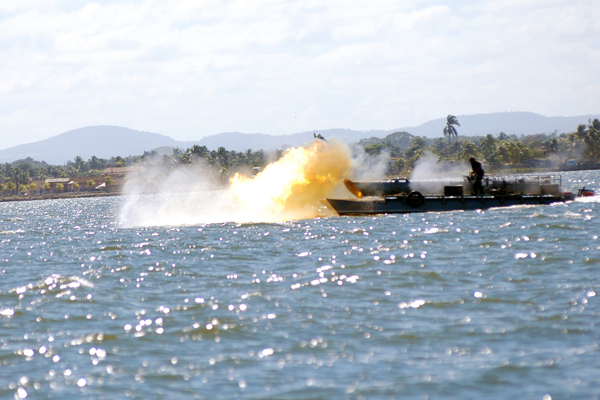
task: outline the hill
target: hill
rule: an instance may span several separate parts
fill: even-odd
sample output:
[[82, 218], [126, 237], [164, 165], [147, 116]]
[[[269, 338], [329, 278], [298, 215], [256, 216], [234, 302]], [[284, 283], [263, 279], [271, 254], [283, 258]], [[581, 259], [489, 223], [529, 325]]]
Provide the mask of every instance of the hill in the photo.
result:
[[[367, 138], [382, 138], [396, 132], [406, 132], [393, 138], [404, 145], [408, 134], [433, 138], [443, 136], [442, 130], [446, 123], [446, 118], [439, 118], [415, 127], [407, 127], [390, 130], [381, 130], [361, 131], [346, 129], [335, 129], [308, 131], [287, 135], [270, 135], [258, 133], [251, 134], [235, 132], [220, 133], [193, 141], [178, 141], [162, 134], [141, 131], [115, 126], [96, 126], [77, 129], [40, 141], [0, 150], [0, 162], [8, 162], [29, 157], [55, 165], [60, 165], [72, 160], [78, 155], [87, 160], [93, 156], [104, 158], [119, 156], [139, 155], [156, 148], [177, 147], [184, 150], [196, 144], [214, 150], [222, 146], [229, 150], [244, 151], [248, 149], [269, 151], [294, 146], [299, 146], [312, 141], [314, 132], [328, 139], [334, 137], [350, 143], [355, 143]], [[508, 112], [502, 113], [467, 115], [457, 115], [461, 126], [457, 128], [460, 136], [483, 136], [489, 133], [496, 135], [501, 132], [511, 135], [526, 135], [538, 133], [574, 132], [579, 124], [586, 123], [591, 116], [561, 117], [548, 117], [528, 112]]]
[[358, 131], [347, 129], [329, 129], [327, 130], [318, 130], [302, 132], [288, 135], [276, 135], [278, 136], [263, 134], [247, 134], [236, 132], [223, 133], [205, 137], [192, 143], [203, 145], [212, 150], [222, 146], [229, 150], [244, 151], [248, 149], [257, 150], [261, 149], [266, 150], [273, 150], [291, 147], [301, 146], [313, 140], [315, 134], [320, 134], [327, 139], [334, 137], [349, 143], [354, 143], [365, 137], [375, 136], [382, 137], [395, 131], [393, 130], [384, 130]]
[[0, 151], [0, 162], [9, 162], [30, 157], [36, 160], [45, 161], [50, 164], [61, 165], [79, 155], [86, 160], [94, 156], [102, 158], [108, 158], [119, 155], [132, 155], [143, 154], [144, 150], [149, 150], [162, 146], [178, 146], [179, 142], [164, 135], [154, 133], [138, 131], [132, 129], [114, 126], [96, 126], [77, 129], [63, 133], [51, 138], [31, 143], [20, 145], [6, 149]]
[[[503, 113], [497, 113], [466, 115], [456, 115], [461, 126], [457, 128], [459, 136], [484, 136], [488, 134], [492, 134], [496, 135], [501, 132], [511, 135], [527, 135], [539, 133], [544, 133], [549, 134], [555, 132], [559, 133], [570, 132], [574, 132], [579, 124], [586, 123], [591, 116], [559, 117], [549, 117], [529, 112], [507, 112]], [[431, 138], [444, 136], [442, 131], [446, 123], [446, 117], [430, 121], [416, 127], [405, 127], [398, 130], [410, 132], [410, 133], [417, 136], [423, 136]]]
[[[262, 149], [267, 151], [306, 144], [313, 139], [313, 132], [306, 132], [289, 135], [274, 136], [263, 134], [248, 134], [236, 132], [231, 132], [208, 136], [196, 141], [178, 141], [164, 135], [114, 126], [96, 126], [81, 128], [66, 132], [51, 138], [32, 143], [24, 144], [0, 150], [0, 163], [11, 162], [21, 159], [30, 158], [54, 165], [62, 165], [80, 155], [85, 161], [93, 156], [108, 159], [115, 156], [141, 155], [146, 151], [161, 148], [162, 152], [167, 152], [168, 148], [175, 148], [186, 149], [196, 144], [212, 150], [222, 147], [240, 152], [248, 149], [257, 150]], [[376, 135], [385, 136], [393, 131], [354, 131], [346, 129], [332, 129], [327, 130], [314, 131], [321, 134], [327, 138], [336, 137], [351, 143], [356, 142], [363, 137]]]

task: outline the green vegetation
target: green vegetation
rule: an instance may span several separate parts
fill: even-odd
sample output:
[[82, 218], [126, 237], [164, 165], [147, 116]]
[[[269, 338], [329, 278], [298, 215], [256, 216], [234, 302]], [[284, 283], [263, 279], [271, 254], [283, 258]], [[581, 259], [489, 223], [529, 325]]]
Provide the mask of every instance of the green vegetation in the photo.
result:
[[[534, 134], [526, 136], [508, 135], [502, 132], [495, 134], [489, 133], [482, 136], [459, 137], [455, 125], [460, 126], [456, 116], [448, 115], [443, 132], [445, 137], [431, 139], [412, 135], [407, 132], [396, 132], [382, 139], [373, 137], [361, 140], [358, 144], [369, 157], [388, 157], [389, 174], [411, 170], [415, 162], [427, 152], [435, 154], [440, 161], [464, 161], [473, 156], [489, 167], [508, 168], [516, 165], [522, 170], [542, 169], [567, 164], [600, 161], [600, 119], [590, 119], [587, 124], [581, 124], [571, 133]], [[252, 174], [255, 168], [259, 168], [281, 157], [285, 150], [280, 150], [267, 154], [262, 150], [254, 151], [250, 149], [243, 152], [230, 151], [223, 147], [211, 151], [205, 146], [194, 145], [186, 150], [163, 148], [147, 152], [140, 156], [116, 157], [102, 159], [94, 156], [86, 161], [79, 155], [62, 166], [51, 165], [28, 158], [9, 163], [0, 164], [0, 192], [22, 190], [22, 185], [29, 185], [34, 180], [67, 177], [99, 177], [107, 167], [142, 166], [160, 172], [157, 178], [153, 172], [153, 180], [159, 180], [176, 168], [189, 168], [216, 181], [226, 182], [230, 176], [237, 172]], [[94, 187], [95, 181], [89, 178], [85, 183], [89, 191]], [[107, 175], [105, 182], [107, 186], [114, 184], [114, 179]], [[43, 188], [49, 191], [50, 185], [45, 183]], [[75, 190], [79, 189], [79, 184], [72, 184]], [[57, 184], [57, 191], [64, 189]], [[35, 190], [35, 184], [30, 189]]]
[[41, 162], [34, 160], [30, 157], [10, 163], [0, 164], [0, 177], [8, 177], [25, 182], [26, 181], [50, 178], [72, 177], [85, 176], [96, 176], [101, 175], [103, 171], [113, 160], [100, 159], [94, 156], [86, 162], [78, 155], [73, 161], [69, 161], [66, 165], [62, 166], [50, 165], [45, 162]]
[[127, 165], [126, 160], [124, 160], [121, 156], [116, 156], [112, 165], [115, 167], [124, 167]]
[[[139, 160], [144, 161], [143, 165], [150, 168], [155, 167], [160, 167], [163, 175], [168, 174], [172, 169], [182, 167], [192, 168], [197, 170], [206, 176], [216, 181], [225, 181], [236, 172], [244, 171], [249, 173], [254, 167], [261, 167], [265, 165], [267, 158], [262, 150], [256, 151], [249, 149], [244, 152], [229, 151], [223, 147], [219, 147], [216, 151], [209, 151], [206, 146], [195, 145], [186, 150], [174, 149], [170, 155], [165, 154], [161, 156], [155, 152], [146, 152]], [[277, 159], [284, 152], [280, 151], [274, 154], [272, 159]]]
[[[394, 133], [382, 139], [372, 138], [359, 141], [368, 155], [386, 154], [394, 159], [389, 172], [394, 173], [411, 169], [415, 162], [428, 151], [436, 155], [440, 161], [465, 161], [473, 157], [492, 167], [505, 168], [512, 165], [517, 165], [522, 169], [540, 169], [563, 165], [568, 161], [572, 163], [595, 163], [600, 161], [600, 119], [589, 120], [587, 124], [579, 125], [575, 132], [567, 133], [538, 134], [525, 136], [507, 135], [501, 131], [498, 135], [490, 134], [483, 136], [457, 138], [452, 142], [449, 137], [457, 136], [456, 129], [451, 125], [459, 125], [455, 117], [449, 114], [443, 135], [448, 136], [448, 142], [442, 138], [430, 139], [411, 135], [405, 132]], [[397, 145], [397, 140], [400, 135], [405, 139], [410, 136], [409, 144]]]
[[[250, 168], [263, 166], [265, 162], [265, 156], [263, 150], [255, 151], [249, 149], [244, 152], [229, 151], [222, 146], [215, 151], [210, 151], [204, 146], [195, 145], [185, 151], [178, 149], [169, 150], [173, 154], [161, 154], [156, 151], [146, 152], [140, 156], [130, 156], [126, 157], [118, 156], [108, 159], [104, 159], [94, 156], [86, 161], [79, 155], [62, 166], [52, 165], [34, 160], [30, 157], [10, 163], [0, 164], [0, 181], [5, 183], [11, 180], [17, 184], [26, 184], [33, 180], [41, 180], [49, 178], [82, 177], [101, 176], [107, 167], [122, 167], [135, 165], [142, 161], [153, 166], [163, 166], [168, 170], [179, 165], [187, 165], [208, 166], [220, 175], [226, 175], [231, 174], [245, 167]], [[93, 184], [88, 183], [88, 188], [92, 188]]]

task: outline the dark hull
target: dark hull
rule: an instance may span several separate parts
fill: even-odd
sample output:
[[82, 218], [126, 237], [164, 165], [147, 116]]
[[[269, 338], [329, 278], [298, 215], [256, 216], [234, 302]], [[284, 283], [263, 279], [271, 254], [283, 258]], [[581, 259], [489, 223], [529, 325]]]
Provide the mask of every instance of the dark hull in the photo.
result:
[[346, 200], [338, 199], [327, 199], [323, 202], [339, 215], [358, 215], [381, 214], [449, 211], [485, 209], [495, 207], [503, 207], [521, 205], [538, 205], [573, 200], [573, 196], [568, 194], [552, 195], [530, 195], [510, 194], [512, 195], [482, 196], [426, 196], [420, 199], [412, 199], [407, 196], [387, 196], [377, 199]]

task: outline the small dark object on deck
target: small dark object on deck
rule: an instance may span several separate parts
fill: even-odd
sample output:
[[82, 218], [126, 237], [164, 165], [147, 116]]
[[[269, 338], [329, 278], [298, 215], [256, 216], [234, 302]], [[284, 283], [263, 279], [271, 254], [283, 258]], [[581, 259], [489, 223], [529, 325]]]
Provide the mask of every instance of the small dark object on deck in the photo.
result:
[[463, 196], [464, 190], [463, 191], [463, 186], [444, 186], [444, 196]]

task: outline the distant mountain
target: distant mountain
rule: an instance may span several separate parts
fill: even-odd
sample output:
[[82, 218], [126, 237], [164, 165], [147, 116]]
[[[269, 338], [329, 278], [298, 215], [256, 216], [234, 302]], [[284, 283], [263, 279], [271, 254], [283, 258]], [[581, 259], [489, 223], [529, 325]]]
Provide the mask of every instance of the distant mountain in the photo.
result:
[[[550, 134], [556, 131], [559, 133], [570, 132], [574, 132], [579, 124], [587, 123], [588, 119], [593, 118], [597, 118], [590, 115], [586, 116], [564, 117], [547, 117], [537, 114], [529, 112], [507, 112], [503, 113], [498, 113], [467, 115], [457, 115], [457, 118], [461, 125], [457, 128], [459, 136], [484, 136], [488, 134], [492, 134], [496, 135], [501, 132], [511, 135], [526, 135], [540, 133]], [[423, 136], [431, 138], [443, 136], [443, 129], [446, 124], [446, 117], [430, 121], [416, 127], [409, 127], [397, 129], [401, 131], [406, 131], [417, 136]]]
[[85, 161], [94, 156], [107, 159], [116, 156], [142, 155], [145, 151], [149, 151], [160, 148], [162, 153], [167, 152], [167, 148], [175, 148], [186, 149], [194, 145], [206, 146], [210, 150], [215, 150], [224, 146], [227, 150], [244, 151], [248, 149], [257, 150], [262, 149], [266, 151], [295, 146], [300, 146], [314, 140], [313, 133], [321, 133], [325, 138], [337, 137], [348, 142], [356, 142], [363, 137], [376, 135], [383, 136], [393, 131], [354, 131], [346, 129], [335, 129], [306, 132], [289, 135], [275, 136], [263, 134], [248, 134], [236, 132], [223, 133], [205, 137], [196, 141], [178, 141], [164, 135], [114, 126], [95, 126], [76, 129], [63, 133], [51, 138], [32, 143], [24, 144], [0, 150], [0, 163], [11, 162], [29, 157], [38, 161], [45, 161], [50, 164], [57, 165], [62, 165], [80, 155]]
[[257, 150], [262, 149], [267, 151], [290, 147], [300, 146], [310, 142], [314, 139], [314, 134], [320, 134], [327, 139], [335, 137], [336, 138], [351, 143], [357, 142], [363, 138], [373, 136], [382, 137], [390, 133], [394, 132], [394, 130], [384, 130], [358, 131], [347, 129], [330, 129], [326, 130], [316, 130], [287, 135], [276, 135], [278, 136], [263, 134], [247, 134], [236, 132], [223, 133], [205, 137], [192, 143], [203, 145], [212, 150], [222, 146], [229, 150], [244, 151], [248, 149]]
[[96, 126], [77, 129], [63, 133], [51, 138], [31, 143], [20, 145], [6, 149], [0, 151], [0, 162], [8, 162], [29, 157], [39, 161], [45, 161], [50, 164], [57, 165], [62, 165], [68, 160], [72, 160], [78, 155], [87, 160], [95, 155], [100, 158], [108, 158], [119, 155], [123, 156], [143, 154], [144, 150], [149, 150], [162, 146], [178, 146], [179, 142], [162, 134], [138, 131], [132, 129], [114, 126]]
[[[105, 158], [116, 156], [140, 155], [147, 151], [159, 148], [177, 147], [184, 150], [195, 144], [206, 146], [210, 150], [215, 150], [219, 147], [224, 147], [229, 150], [244, 151], [248, 149], [269, 151], [292, 146], [300, 146], [313, 140], [313, 134], [320, 134], [327, 139], [334, 137], [352, 144], [368, 138], [381, 138], [396, 132], [406, 132], [416, 136], [424, 136], [430, 138], [443, 137], [442, 130], [446, 123], [446, 118], [439, 118], [415, 127], [407, 127], [390, 130], [359, 131], [347, 129], [318, 130], [278, 136], [257, 133], [251, 134], [235, 132], [222, 133], [206, 137], [193, 141], [178, 141], [164, 135], [114, 126], [96, 126], [77, 129], [40, 141], [0, 150], [0, 162], [9, 162], [30, 157], [36, 160], [61, 165], [79, 155], [86, 160], [94, 156]], [[538, 133], [567, 132], [574, 132], [579, 124], [584, 123], [594, 116], [560, 117], [548, 117], [528, 112], [506, 112], [489, 114], [461, 115], [457, 116], [461, 126], [457, 127], [459, 136], [482, 136], [490, 133], [496, 135], [501, 132], [508, 134], [525, 135]], [[406, 135], [396, 135], [395, 140], [406, 142]]]

